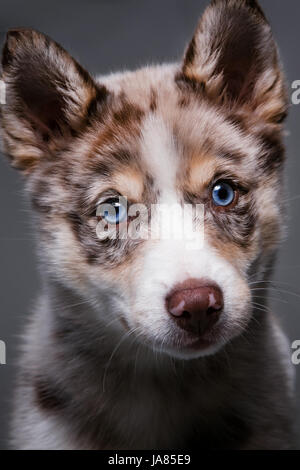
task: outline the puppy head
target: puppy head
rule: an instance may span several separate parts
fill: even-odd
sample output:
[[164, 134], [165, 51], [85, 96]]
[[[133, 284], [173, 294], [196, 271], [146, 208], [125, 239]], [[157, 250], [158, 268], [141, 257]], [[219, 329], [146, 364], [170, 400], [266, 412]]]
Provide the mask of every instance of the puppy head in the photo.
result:
[[[5, 147], [14, 165], [26, 173], [28, 189], [37, 212], [43, 258], [51, 275], [99, 305], [109, 296], [112, 306], [108, 314], [104, 307], [98, 311], [99, 326], [110, 316], [120, 319], [120, 328], [135, 332], [142, 341], [171, 355], [187, 358], [213, 353], [245, 329], [252, 314], [251, 279], [260, 279], [271, 262], [281, 234], [282, 169], [284, 158], [282, 142], [282, 124], [287, 108], [283, 77], [270, 27], [256, 2], [244, 0], [214, 0], [206, 10], [180, 64], [147, 68], [94, 80], [64, 49], [44, 35], [32, 30], [9, 31], [3, 54], [3, 77], [6, 87], [6, 103], [1, 109], [2, 134]], [[171, 237], [183, 220], [178, 211], [168, 237], [152, 237], [153, 226], [143, 220], [138, 224], [147, 237], [129, 236], [128, 226], [137, 216], [136, 203], [152, 222], [164, 220], [173, 207], [182, 208], [184, 204], [202, 207], [201, 217], [194, 216], [196, 230], [204, 234], [201, 244], [195, 248], [188, 247], [186, 238]], [[98, 213], [97, 209], [102, 203], [118, 209], [118, 219], [114, 225], [114, 236], [99, 237], [98, 224], [104, 220], [110, 225], [107, 212]], [[168, 209], [160, 218], [159, 203]], [[125, 211], [128, 216], [123, 222], [119, 212]], [[120, 236], [125, 226], [128, 236]]]

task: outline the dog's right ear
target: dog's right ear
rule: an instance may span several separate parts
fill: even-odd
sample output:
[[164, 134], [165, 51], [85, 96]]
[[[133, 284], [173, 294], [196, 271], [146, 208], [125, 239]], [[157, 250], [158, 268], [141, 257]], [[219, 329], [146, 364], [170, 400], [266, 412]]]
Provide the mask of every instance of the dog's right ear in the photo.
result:
[[91, 77], [62, 47], [46, 36], [34, 30], [16, 29], [8, 32], [3, 51], [2, 62], [3, 69], [2, 78], [5, 88], [5, 102], [1, 108], [1, 118], [2, 136], [5, 149], [12, 160], [12, 164], [27, 172], [31, 171], [46, 154], [55, 155], [60, 148], [66, 145], [67, 141], [79, 132], [93, 112], [98, 111], [104, 104], [109, 93], [106, 88], [95, 83]]
[[230, 108], [246, 106], [248, 111], [254, 112], [264, 120], [270, 123], [280, 123], [286, 114], [287, 106], [287, 99], [285, 91], [285, 82], [280, 63], [277, 48], [269, 25], [257, 1], [253, 0], [212, 0], [210, 4], [205, 11], [196, 29], [194, 36], [187, 49], [182, 66], [182, 74], [186, 81], [212, 99], [214, 103], [218, 102], [226, 105]]

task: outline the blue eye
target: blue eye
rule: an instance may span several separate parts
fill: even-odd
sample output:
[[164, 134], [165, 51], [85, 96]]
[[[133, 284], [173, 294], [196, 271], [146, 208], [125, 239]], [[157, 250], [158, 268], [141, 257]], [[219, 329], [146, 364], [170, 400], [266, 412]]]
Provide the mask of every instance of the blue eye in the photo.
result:
[[213, 187], [212, 194], [212, 198], [215, 205], [220, 206], [226, 207], [232, 203], [235, 197], [235, 192], [234, 190], [228, 183], [224, 182], [219, 182]]
[[118, 224], [126, 220], [127, 216], [127, 206], [126, 201], [121, 198], [111, 198], [107, 200], [98, 207], [97, 212], [103, 218], [110, 224]]

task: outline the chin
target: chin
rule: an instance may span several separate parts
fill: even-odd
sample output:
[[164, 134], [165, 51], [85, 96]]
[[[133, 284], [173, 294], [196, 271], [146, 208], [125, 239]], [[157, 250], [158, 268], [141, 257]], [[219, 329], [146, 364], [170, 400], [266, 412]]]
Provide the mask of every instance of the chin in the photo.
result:
[[184, 334], [181, 339], [178, 335], [174, 335], [174, 337], [167, 342], [163, 340], [159, 342], [146, 341], [148, 345], [151, 345], [151, 349], [156, 352], [163, 353], [166, 355], [175, 359], [190, 360], [213, 355], [220, 351], [230, 339], [227, 340], [222, 337], [217, 336], [208, 338]]
[[200, 341], [192, 347], [188, 346], [180, 348], [164, 348], [164, 351], [167, 355], [177, 359], [190, 360], [213, 355], [220, 351], [225, 344], [225, 342], [208, 343], [205, 345]]

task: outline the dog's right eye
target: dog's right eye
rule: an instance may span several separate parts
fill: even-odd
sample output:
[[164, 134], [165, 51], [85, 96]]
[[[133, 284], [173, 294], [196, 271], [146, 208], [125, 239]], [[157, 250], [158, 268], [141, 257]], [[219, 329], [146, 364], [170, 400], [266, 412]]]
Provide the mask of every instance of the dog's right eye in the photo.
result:
[[212, 199], [214, 203], [216, 206], [227, 207], [231, 205], [234, 202], [236, 193], [232, 186], [226, 182], [222, 181], [216, 183], [213, 188], [212, 191]]
[[105, 201], [97, 205], [96, 216], [100, 217], [108, 222], [108, 224], [115, 225], [119, 224], [127, 219], [127, 204], [120, 198], [116, 197], [114, 198], [110, 198]]

